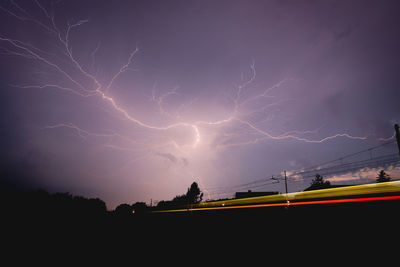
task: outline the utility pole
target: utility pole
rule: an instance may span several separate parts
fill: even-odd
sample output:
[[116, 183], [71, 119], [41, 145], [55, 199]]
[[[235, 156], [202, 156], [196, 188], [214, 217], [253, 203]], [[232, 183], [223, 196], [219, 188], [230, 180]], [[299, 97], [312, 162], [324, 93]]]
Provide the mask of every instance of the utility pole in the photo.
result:
[[399, 126], [400, 125], [396, 124], [394, 126], [396, 133], [397, 147], [398, 145], [399, 154], [400, 156], [400, 135]]
[[286, 171], [284, 171], [285, 179], [285, 184], [286, 198], [287, 206], [286, 204], [285, 209], [289, 209], [288, 208], [290, 204], [288, 197], [288, 193], [287, 182], [287, 178]]
[[284, 171], [285, 179], [285, 184], [286, 196], [288, 193], [287, 182], [287, 178], [286, 171]]

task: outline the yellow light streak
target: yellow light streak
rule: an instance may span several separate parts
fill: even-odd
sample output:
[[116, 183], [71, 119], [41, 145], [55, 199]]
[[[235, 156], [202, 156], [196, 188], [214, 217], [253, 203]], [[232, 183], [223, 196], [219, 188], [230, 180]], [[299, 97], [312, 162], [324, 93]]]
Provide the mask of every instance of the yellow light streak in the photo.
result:
[[[351, 196], [358, 196], [379, 194], [386, 193], [400, 193], [400, 181], [393, 181], [391, 182], [377, 183], [342, 187], [299, 192], [295, 192], [286, 194], [273, 195], [230, 200], [207, 202], [191, 205], [190, 208], [184, 209], [162, 210], [154, 212], [175, 212], [205, 210], [213, 210], [233, 208], [267, 207], [278, 206], [284, 206], [302, 204], [306, 204], [305, 200], [311, 200], [306, 203], [316, 204], [329, 203], [326, 201], [311, 201], [312, 199], [331, 198]], [[340, 201], [334, 200], [335, 203]], [[351, 203], [355, 201], [347, 201]]]

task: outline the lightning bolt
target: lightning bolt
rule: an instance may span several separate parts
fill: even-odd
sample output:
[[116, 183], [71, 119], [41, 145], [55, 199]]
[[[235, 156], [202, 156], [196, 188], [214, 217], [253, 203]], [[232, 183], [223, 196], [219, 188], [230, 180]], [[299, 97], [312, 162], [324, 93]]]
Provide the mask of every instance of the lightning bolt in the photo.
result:
[[[0, 5], [0, 9], [4, 12], [18, 20], [33, 23], [52, 36], [62, 50], [58, 56], [24, 41], [0, 35], [0, 41], [8, 46], [1, 47], [3, 54], [15, 56], [37, 61], [50, 68], [63, 78], [69, 85], [53, 83], [17, 85], [12, 86], [27, 89], [39, 89], [50, 88], [64, 91], [84, 98], [97, 97], [122, 118], [145, 129], [163, 132], [174, 129], [187, 129], [191, 134], [191, 144], [185, 147], [196, 149], [202, 142], [202, 130], [206, 128], [216, 129], [223, 126], [238, 127], [242, 133], [245, 132], [247, 140], [238, 142], [229, 142], [223, 145], [219, 144], [218, 147], [229, 147], [243, 145], [254, 144], [267, 139], [276, 140], [292, 139], [300, 142], [313, 143], [322, 143], [340, 137], [355, 140], [366, 140], [368, 136], [354, 136], [348, 133], [338, 133], [318, 139], [305, 138], [301, 135], [318, 132], [314, 131], [303, 131], [293, 130], [278, 135], [274, 135], [258, 126], [259, 122], [253, 122], [246, 118], [265, 111], [272, 106], [277, 106], [286, 101], [290, 101], [294, 99], [280, 99], [276, 101], [248, 111], [253, 102], [274, 98], [273, 91], [279, 89], [283, 90], [284, 86], [291, 79], [285, 78], [257, 93], [249, 96], [246, 93], [254, 89], [253, 85], [257, 79], [255, 60], [253, 59], [250, 65], [250, 74], [248, 79], [243, 79], [231, 97], [232, 103], [232, 110], [227, 117], [216, 120], [201, 120], [193, 121], [183, 120], [179, 110], [175, 114], [166, 110], [164, 105], [167, 98], [177, 95], [179, 86], [163, 94], [157, 95], [154, 85], [151, 100], [157, 107], [160, 114], [175, 121], [161, 125], [156, 125], [145, 121], [132, 114], [115, 99], [111, 94], [112, 89], [119, 78], [125, 73], [130, 70], [136, 56], [140, 50], [137, 44], [124, 63], [106, 83], [100, 81], [97, 77], [84, 67], [74, 55], [70, 38], [73, 32], [91, 21], [87, 19], [79, 20], [73, 23], [68, 21], [63, 35], [55, 20], [54, 12], [49, 12], [39, 1], [35, 0], [36, 5], [44, 15], [44, 20], [39, 20], [34, 18], [22, 7], [11, 1], [12, 10]], [[145, 145], [143, 143], [116, 132], [108, 133], [95, 133], [72, 124], [60, 124], [46, 126], [45, 129], [66, 128], [74, 131], [82, 138], [94, 137], [123, 139], [131, 145]], [[58, 63], [60, 56], [65, 57], [74, 68], [74, 72]], [[95, 61], [95, 56], [100, 47], [100, 42], [91, 54], [91, 67]], [[108, 144], [109, 147], [120, 148], [117, 144]], [[180, 106], [187, 108], [192, 103]], [[168, 143], [177, 144], [173, 140]]]

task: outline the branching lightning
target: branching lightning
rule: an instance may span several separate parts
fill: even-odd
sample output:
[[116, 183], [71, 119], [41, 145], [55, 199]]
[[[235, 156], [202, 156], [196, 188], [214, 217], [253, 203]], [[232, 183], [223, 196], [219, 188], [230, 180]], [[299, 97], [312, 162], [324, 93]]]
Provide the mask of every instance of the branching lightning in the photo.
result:
[[[236, 128], [232, 130], [226, 129], [225, 136], [244, 136], [240, 141], [227, 139], [224, 143], [216, 144], [220, 148], [224, 148], [254, 144], [266, 140], [293, 140], [309, 143], [322, 143], [339, 137], [357, 140], [366, 140], [367, 136], [354, 136], [348, 133], [339, 133], [315, 139], [303, 137], [306, 134], [317, 133], [321, 127], [314, 130], [292, 130], [276, 135], [259, 126], [260, 122], [247, 119], [252, 115], [267, 111], [267, 109], [293, 99], [278, 99], [272, 102], [265, 103], [265, 99], [275, 100], [274, 90], [284, 90], [284, 86], [290, 79], [286, 78], [258, 92], [248, 95], [254, 88], [250, 88], [257, 81], [256, 63], [253, 59], [250, 65], [250, 75], [247, 79], [243, 78], [241, 83], [237, 86], [231, 96], [232, 106], [230, 114], [222, 118], [205, 120], [189, 120], [181, 115], [181, 110], [191, 105], [196, 99], [189, 103], [183, 103], [173, 112], [165, 108], [165, 101], [181, 93], [178, 85], [166, 93], [157, 93], [154, 85], [150, 101], [158, 111], [161, 118], [166, 123], [162, 124], [150, 123], [134, 114], [121, 104], [119, 100], [112, 95], [114, 86], [120, 77], [130, 70], [139, 51], [138, 45], [129, 54], [126, 60], [107, 82], [103, 82], [96, 74], [92, 73], [96, 55], [100, 48], [100, 42], [90, 54], [91, 58], [90, 67], [86, 68], [73, 53], [71, 37], [77, 30], [90, 22], [87, 18], [73, 22], [68, 22], [63, 32], [55, 20], [55, 15], [37, 0], [35, 0], [36, 7], [44, 14], [42, 19], [33, 18], [24, 8], [12, 1], [10, 7], [0, 6], [1, 11], [17, 20], [35, 25], [52, 37], [55, 46], [61, 48], [58, 56], [42, 47], [37, 47], [25, 41], [6, 36], [0, 35], [1, 54], [37, 61], [51, 69], [65, 80], [69, 85], [50, 81], [39, 84], [21, 84], [12, 86], [25, 89], [52, 89], [64, 91], [83, 98], [97, 98], [122, 119], [146, 130], [154, 131], [163, 136], [170, 130], [181, 130], [190, 136], [190, 145], [179, 145], [176, 139], [172, 138], [168, 141], [155, 144], [146, 143], [115, 131], [95, 133], [70, 123], [60, 123], [53, 125], [45, 126], [44, 129], [65, 128], [75, 132], [82, 138], [94, 137], [108, 140], [117, 138], [125, 141], [127, 151], [133, 146], [144, 146], [149, 148], [168, 144], [172, 144], [180, 149], [197, 149], [204, 141], [204, 131], [210, 131], [224, 137], [219, 128], [231, 126]], [[60, 57], [66, 58], [74, 70], [69, 69], [59, 62]], [[115, 149], [124, 149], [122, 145], [108, 142], [106, 146]], [[251, 107], [254, 102], [262, 102], [262, 106]]]

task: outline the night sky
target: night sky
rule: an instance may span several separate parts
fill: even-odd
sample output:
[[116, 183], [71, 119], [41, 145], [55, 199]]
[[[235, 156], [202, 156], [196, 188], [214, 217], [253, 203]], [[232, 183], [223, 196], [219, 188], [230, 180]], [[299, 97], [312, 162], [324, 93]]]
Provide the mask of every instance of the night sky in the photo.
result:
[[[44, 1], [6, 1], [0, 0], [0, 55], [1, 167], [3, 183], [23, 188], [42, 188], [52, 192], [59, 191], [103, 199], [110, 209], [121, 203], [147, 202], [171, 199], [178, 194], [183, 194], [193, 181], [197, 182], [207, 198], [231, 197], [233, 193], [226, 189], [227, 194], [207, 195], [207, 189], [230, 187], [289, 171], [305, 168], [393, 140], [394, 124], [400, 122], [400, 52], [400, 5], [398, 1], [287, 1], [235, 1], [150, 1]], [[344, 183], [361, 183], [376, 179], [376, 169], [372, 171], [330, 179]], [[289, 191], [301, 190], [310, 184], [310, 180], [289, 181]], [[258, 188], [265, 191], [284, 191], [283, 182]], [[374, 153], [397, 153], [394, 144]]]

